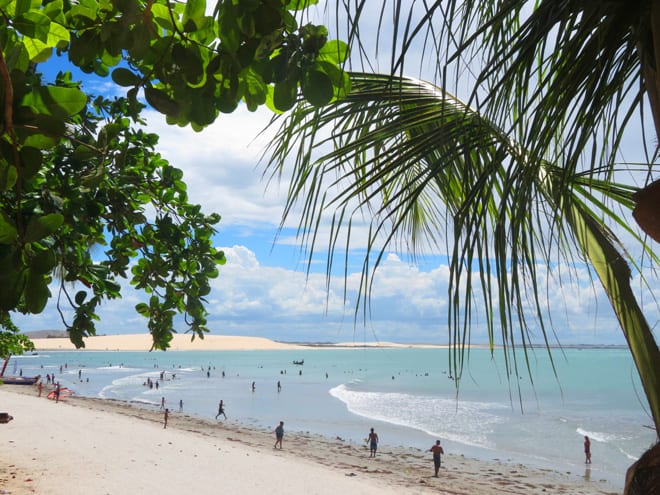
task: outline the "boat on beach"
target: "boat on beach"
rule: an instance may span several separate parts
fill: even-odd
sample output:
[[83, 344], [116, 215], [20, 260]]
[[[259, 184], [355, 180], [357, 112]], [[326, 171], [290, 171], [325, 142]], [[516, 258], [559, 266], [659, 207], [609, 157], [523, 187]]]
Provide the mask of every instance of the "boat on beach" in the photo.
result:
[[33, 385], [37, 383], [40, 379], [41, 375], [31, 377], [15, 376], [0, 376], [0, 382], [7, 385]]

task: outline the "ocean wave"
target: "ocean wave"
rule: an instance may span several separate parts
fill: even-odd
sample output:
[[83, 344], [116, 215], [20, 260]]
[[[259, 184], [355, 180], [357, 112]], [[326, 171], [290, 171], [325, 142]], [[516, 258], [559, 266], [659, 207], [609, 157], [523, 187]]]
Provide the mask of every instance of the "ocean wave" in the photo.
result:
[[452, 398], [400, 393], [366, 392], [351, 390], [345, 383], [331, 389], [329, 393], [344, 403], [349, 411], [360, 416], [418, 430], [433, 436], [442, 438], [474, 447], [491, 448], [495, 445], [487, 438], [496, 425], [506, 420], [497, 412], [508, 408], [502, 404], [489, 402], [461, 401]]
[[580, 427], [576, 428], [576, 432], [582, 436], [588, 436], [591, 440], [603, 443], [609, 443], [614, 441], [624, 439], [616, 434], [593, 431], [586, 430]]

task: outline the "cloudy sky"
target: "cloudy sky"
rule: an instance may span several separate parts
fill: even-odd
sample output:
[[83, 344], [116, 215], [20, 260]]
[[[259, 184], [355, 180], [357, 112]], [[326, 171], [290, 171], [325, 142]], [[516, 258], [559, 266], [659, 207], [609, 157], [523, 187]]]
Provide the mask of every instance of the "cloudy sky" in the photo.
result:
[[[324, 266], [313, 266], [308, 277], [305, 260], [290, 224], [277, 236], [286, 194], [286, 183], [267, 182], [262, 179], [264, 165], [258, 161], [269, 138], [268, 133], [258, 136], [271, 116], [266, 109], [253, 114], [241, 109], [230, 115], [222, 115], [216, 123], [201, 133], [166, 125], [158, 114], [148, 114], [149, 130], [161, 136], [158, 150], [170, 163], [184, 171], [191, 202], [201, 204], [207, 212], [218, 212], [222, 217], [215, 245], [226, 252], [228, 263], [220, 269], [220, 276], [212, 282], [213, 290], [208, 299], [209, 327], [214, 334], [258, 336], [287, 341], [327, 342], [350, 341], [388, 341], [445, 344], [448, 338], [447, 314], [449, 270], [444, 256], [430, 256], [413, 264], [405, 253], [390, 252], [378, 271], [367, 318], [359, 309], [356, 319], [356, 305], [360, 276], [359, 251], [354, 258], [346, 283], [347, 295], [344, 299], [345, 280], [341, 276], [332, 280], [327, 290]], [[552, 325], [561, 344], [626, 344], [601, 287], [592, 283], [586, 268], [573, 269], [570, 278], [565, 276], [566, 267], [558, 264], [545, 272], [539, 287], [548, 287], [541, 295], [552, 311]], [[135, 333], [146, 332], [146, 320], [135, 313], [134, 307], [141, 297], [126, 284], [122, 300], [107, 302], [103, 307], [97, 329], [99, 334]], [[16, 318], [17, 324], [25, 331], [64, 328], [51, 303], [43, 314]], [[645, 307], [650, 324], [658, 328], [659, 313], [651, 292], [644, 291]], [[483, 314], [472, 326], [472, 343], [487, 342]], [[653, 279], [655, 298], [660, 297], [660, 283]], [[536, 326], [532, 337], [541, 342], [541, 335]], [[327, 231], [327, 225], [322, 225], [322, 234]]]

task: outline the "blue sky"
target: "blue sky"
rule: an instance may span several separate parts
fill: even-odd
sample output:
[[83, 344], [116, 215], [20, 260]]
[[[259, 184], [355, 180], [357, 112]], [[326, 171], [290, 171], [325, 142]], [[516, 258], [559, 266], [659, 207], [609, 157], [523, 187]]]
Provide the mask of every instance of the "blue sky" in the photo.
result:
[[[413, 265], [404, 253], [390, 252], [379, 270], [371, 301], [371, 312], [365, 321], [361, 313], [355, 318], [356, 290], [359, 285], [361, 252], [356, 251], [347, 281], [348, 297], [344, 300], [344, 278], [332, 279], [327, 291], [324, 265], [315, 263], [307, 276], [305, 259], [294, 236], [295, 224], [287, 224], [275, 241], [286, 195], [287, 182], [267, 184], [262, 178], [263, 167], [259, 159], [269, 138], [269, 133], [256, 137], [271, 116], [267, 109], [252, 113], [240, 109], [231, 115], [221, 115], [217, 122], [201, 133], [167, 125], [159, 114], [148, 113], [148, 129], [161, 135], [158, 150], [170, 163], [184, 171], [191, 202], [202, 204], [207, 212], [217, 212], [223, 216], [215, 244], [226, 252], [228, 263], [220, 269], [220, 276], [212, 282], [213, 290], [208, 299], [209, 327], [214, 334], [259, 336], [278, 340], [318, 342], [365, 341], [385, 341], [445, 344], [448, 338], [447, 317], [448, 266], [440, 252]], [[561, 344], [626, 344], [601, 287], [593, 284], [585, 268], [574, 269], [572, 278], [565, 277], [566, 267], [558, 264], [542, 275], [540, 286], [548, 289], [540, 295], [552, 309], [552, 324]], [[97, 330], [99, 334], [146, 333], [146, 320], [135, 313], [134, 306], [142, 297], [124, 284], [124, 298], [104, 304]], [[23, 330], [64, 329], [52, 300], [44, 313], [14, 319]], [[646, 314], [652, 327], [658, 327], [659, 313], [653, 298], [660, 298], [660, 285], [656, 276], [652, 279], [653, 291], [644, 293]], [[484, 314], [472, 324], [472, 343], [486, 342]], [[635, 161], [638, 142], [631, 141], [624, 160]], [[328, 225], [321, 225], [321, 238], [327, 235]], [[541, 342], [541, 333], [533, 331], [533, 338]], [[115, 91], [99, 86], [94, 91]]]

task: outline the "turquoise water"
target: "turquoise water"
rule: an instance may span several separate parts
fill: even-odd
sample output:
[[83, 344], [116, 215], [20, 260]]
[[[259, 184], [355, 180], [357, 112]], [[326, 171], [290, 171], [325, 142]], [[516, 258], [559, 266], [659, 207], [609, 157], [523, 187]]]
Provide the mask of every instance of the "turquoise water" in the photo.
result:
[[[584, 476], [583, 435], [591, 437], [593, 462], [589, 473], [592, 480], [606, 480], [615, 487], [622, 487], [626, 468], [656, 440], [641, 386], [627, 349], [572, 349], [554, 351], [556, 377], [544, 350], [536, 350], [530, 359], [531, 377], [522, 364], [519, 381], [508, 382], [501, 355], [496, 352], [494, 360], [488, 350], [473, 349], [458, 394], [448, 366], [448, 352], [441, 349], [317, 349], [290, 351], [170, 351], [163, 353], [106, 351], [44, 352], [37, 355], [12, 358], [8, 371], [17, 368], [25, 375], [54, 373], [58, 381], [79, 395], [133, 401], [158, 409], [164, 396], [167, 407], [176, 412], [182, 399], [185, 412], [214, 418], [220, 398], [224, 401], [229, 420], [270, 429], [283, 419], [288, 431], [306, 431], [363, 443], [370, 427], [377, 429], [383, 448], [389, 445], [428, 449], [436, 438], [441, 438], [447, 453], [526, 464]], [[164, 373], [158, 389], [144, 386], [148, 379], [156, 381]], [[292, 365], [293, 360], [304, 359], [304, 366]], [[283, 390], [276, 391], [279, 380]]]

